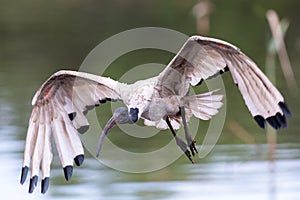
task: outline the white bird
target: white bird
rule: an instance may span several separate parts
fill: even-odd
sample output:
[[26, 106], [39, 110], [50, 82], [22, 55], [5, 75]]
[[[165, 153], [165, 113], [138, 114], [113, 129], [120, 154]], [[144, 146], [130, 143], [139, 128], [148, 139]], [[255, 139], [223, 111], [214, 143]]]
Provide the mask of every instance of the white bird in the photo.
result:
[[[222, 104], [222, 94], [212, 94], [216, 91], [188, 96], [189, 87], [200, 85], [203, 81], [214, 77], [229, 70], [234, 81], [238, 87], [250, 112], [260, 127], [265, 128], [266, 121], [275, 129], [287, 126], [285, 115], [290, 117], [291, 113], [280, 93], [252, 60], [233, 45], [221, 40], [198, 36], [191, 36], [177, 54], [158, 76], [130, 84], [121, 83], [108, 78], [86, 73], [73, 71], [60, 71], [52, 75], [38, 90], [32, 100], [33, 109], [30, 117], [24, 153], [21, 177], [21, 185], [25, 182], [30, 167], [31, 169], [29, 190], [30, 194], [36, 188], [40, 166], [42, 170], [42, 181], [41, 192], [45, 193], [49, 187], [50, 167], [52, 160], [51, 138], [53, 134], [66, 180], [71, 179], [74, 161], [77, 166], [81, 165], [84, 159], [84, 151], [78, 134], [87, 131], [89, 124], [85, 116], [89, 110], [105, 102], [118, 100], [123, 101], [126, 107], [117, 108], [103, 130], [99, 142], [97, 153], [99, 153], [104, 137], [111, 128], [117, 124], [134, 123], [140, 118], [144, 119], [145, 126], [155, 126], [159, 129], [170, 129], [175, 138], [176, 142], [192, 162], [191, 152], [193, 156], [197, 151], [194, 140], [188, 130], [187, 123], [192, 115], [203, 120], [208, 120], [217, 113]], [[182, 122], [187, 143], [177, 137], [174, 129], [179, 129]]]

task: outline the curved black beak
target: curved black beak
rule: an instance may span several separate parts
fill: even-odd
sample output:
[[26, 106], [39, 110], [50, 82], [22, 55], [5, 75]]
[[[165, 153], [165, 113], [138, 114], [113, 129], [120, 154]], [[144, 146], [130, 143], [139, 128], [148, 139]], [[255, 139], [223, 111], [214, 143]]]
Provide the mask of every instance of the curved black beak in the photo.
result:
[[109, 121], [108, 121], [103, 130], [99, 139], [98, 146], [96, 152], [96, 156], [98, 157], [105, 137], [112, 128], [118, 124], [125, 124], [129, 123], [130, 124], [135, 123], [138, 119], [138, 112], [139, 112], [138, 108], [130, 108], [129, 113], [128, 110], [126, 107], [120, 107], [115, 110], [113, 115]]
[[96, 157], [98, 157], [101, 149], [102, 147], [103, 142], [105, 137], [111, 128], [112, 129], [116, 124], [115, 118], [113, 115], [109, 121], [108, 121], [101, 134], [100, 138], [98, 142], [98, 144], [96, 152]]

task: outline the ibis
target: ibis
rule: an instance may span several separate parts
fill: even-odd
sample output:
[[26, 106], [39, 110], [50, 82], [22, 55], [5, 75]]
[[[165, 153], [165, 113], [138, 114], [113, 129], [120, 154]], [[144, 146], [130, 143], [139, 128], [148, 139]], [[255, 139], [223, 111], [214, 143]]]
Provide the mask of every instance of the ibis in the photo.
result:
[[[122, 101], [125, 106], [116, 109], [104, 128], [100, 137], [97, 152], [98, 156], [103, 142], [110, 129], [119, 124], [135, 124], [139, 119], [143, 119], [146, 126], [154, 126], [159, 129], [170, 129], [176, 143], [192, 163], [193, 157], [197, 152], [194, 139], [189, 132], [187, 123], [192, 116], [204, 120], [208, 120], [218, 113], [218, 109], [222, 106], [223, 95], [214, 90], [201, 94], [189, 95], [190, 86], [199, 86], [206, 80], [228, 71], [231, 73], [234, 82], [237, 86], [252, 116], [261, 128], [265, 128], [267, 122], [275, 129], [288, 127], [286, 117], [290, 117], [291, 113], [282, 95], [251, 59], [235, 46], [227, 42], [217, 39], [199, 36], [192, 36], [185, 43], [176, 55], [159, 75], [145, 80], [140, 80], [132, 84], [121, 83], [110, 78], [82, 72], [62, 70], [55, 73], [43, 83], [34, 96], [32, 102], [33, 107], [29, 122], [24, 152], [24, 156], [21, 173], [21, 185], [25, 181], [30, 168], [30, 175], [29, 192], [32, 193], [37, 185], [40, 168], [42, 172], [41, 192], [45, 193], [49, 188], [50, 168], [53, 156], [51, 146], [52, 136], [55, 142], [66, 180], [71, 178], [73, 170], [73, 163], [80, 167], [84, 160], [84, 150], [78, 133], [85, 133], [89, 127], [89, 123], [86, 117], [88, 111], [108, 101]], [[185, 141], [176, 135], [176, 130], [183, 125], [185, 136]]]

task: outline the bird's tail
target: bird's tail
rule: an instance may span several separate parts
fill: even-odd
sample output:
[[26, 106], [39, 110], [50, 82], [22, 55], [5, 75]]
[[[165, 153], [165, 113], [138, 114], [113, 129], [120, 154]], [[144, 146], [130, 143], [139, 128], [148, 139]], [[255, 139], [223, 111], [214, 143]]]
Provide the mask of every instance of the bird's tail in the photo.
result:
[[[200, 94], [190, 96], [186, 96], [182, 98], [182, 102], [181, 102], [185, 109], [185, 117], [187, 121], [188, 122], [192, 116], [193, 115], [198, 118], [204, 120], [208, 120], [218, 113], [218, 109], [224, 104], [221, 101], [223, 97], [223, 95], [217, 94], [212, 94], [215, 92], [219, 90], [219, 89]], [[161, 130], [169, 129], [164, 119], [161, 119], [157, 121], [152, 121], [145, 119], [144, 120], [145, 125], [150, 126], [157, 126], [155, 127]], [[175, 130], [179, 129], [181, 125], [182, 119], [180, 115], [172, 115], [174, 116], [169, 116], [170, 121], [173, 128]]]
[[218, 109], [223, 105], [222, 100], [223, 99], [223, 95], [219, 94], [212, 94], [215, 92], [219, 90], [219, 89], [200, 94], [193, 95], [191, 96], [187, 96], [183, 97], [184, 106], [186, 111], [186, 113], [190, 113], [194, 115], [196, 117], [203, 120], [208, 120], [218, 113]]

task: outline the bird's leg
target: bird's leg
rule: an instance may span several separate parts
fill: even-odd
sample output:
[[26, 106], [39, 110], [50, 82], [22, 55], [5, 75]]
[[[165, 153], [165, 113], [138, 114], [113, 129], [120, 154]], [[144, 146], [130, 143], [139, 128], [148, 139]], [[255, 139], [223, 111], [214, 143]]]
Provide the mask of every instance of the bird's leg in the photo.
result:
[[190, 151], [191, 151], [193, 156], [196, 154], [194, 153], [198, 153], [198, 152], [195, 145], [196, 141], [193, 139], [191, 134], [189, 133], [186, 119], [185, 114], [185, 109], [182, 105], [182, 107], [180, 107], [180, 109], [183, 125], [184, 127], [185, 137], [187, 141], [188, 146], [190, 147]]
[[173, 128], [171, 124], [168, 116], [167, 115], [165, 120], [173, 135], [175, 139], [176, 143], [181, 149], [192, 163], [194, 163], [192, 159], [191, 153], [190, 152], [187, 147], [187, 144], [180, 138], [176, 135], [176, 133]]

